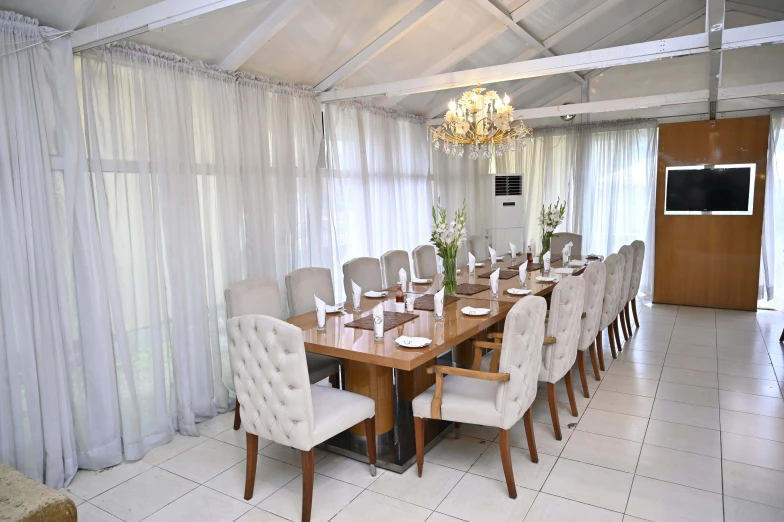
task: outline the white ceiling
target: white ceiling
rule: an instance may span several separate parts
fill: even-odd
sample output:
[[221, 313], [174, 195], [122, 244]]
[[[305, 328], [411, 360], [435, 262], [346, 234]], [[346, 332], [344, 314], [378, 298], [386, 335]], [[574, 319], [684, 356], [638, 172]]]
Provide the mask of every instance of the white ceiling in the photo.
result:
[[[628, 44], [704, 31], [705, 0], [491, 0], [490, 6], [483, 0], [444, 0], [390, 44], [335, 85], [339, 87], [355, 87], [512, 62], [544, 56], [537, 49], [501, 22], [490, 10], [496, 8], [507, 14], [525, 13], [518, 25], [557, 55]], [[308, 0], [292, 19], [238, 68], [298, 84], [317, 85], [415, 9], [423, 0]], [[203, 16], [129, 38], [134, 41], [217, 65], [286, 0], [248, 0]], [[589, 85], [591, 101], [618, 95], [634, 96], [708, 88], [707, 56], [686, 57], [663, 72], [658, 63], [627, 66], [591, 77]], [[155, 4], [157, 0], [0, 0], [0, 7], [39, 19], [41, 24], [65, 30], [83, 28]], [[512, 94], [515, 107], [537, 107], [565, 101], [580, 102], [580, 88], [575, 76], [559, 75], [540, 79], [525, 79], [493, 85], [494, 89]], [[755, 48], [725, 53], [724, 85], [784, 80], [781, 49], [769, 56]], [[726, 27], [736, 27], [784, 19], [784, 0], [741, 0], [727, 2]], [[431, 118], [442, 112], [448, 99], [459, 95], [462, 89], [378, 99], [374, 102]], [[759, 78], [747, 81], [749, 66], [754, 68]]]

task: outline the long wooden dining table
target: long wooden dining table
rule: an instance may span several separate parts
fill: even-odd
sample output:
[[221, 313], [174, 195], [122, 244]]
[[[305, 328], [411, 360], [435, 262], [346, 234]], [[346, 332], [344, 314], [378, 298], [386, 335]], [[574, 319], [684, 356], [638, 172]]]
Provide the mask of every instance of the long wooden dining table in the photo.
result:
[[[356, 319], [372, 314], [372, 309], [380, 303], [386, 311], [396, 311], [395, 289], [388, 289], [388, 295], [378, 299], [362, 297], [359, 313], [351, 313], [352, 303], [345, 303], [347, 313], [328, 314], [325, 331], [318, 331], [315, 311], [290, 318], [288, 322], [302, 328], [306, 351], [343, 359], [343, 382], [346, 390], [372, 398], [376, 402], [377, 466], [401, 473], [416, 461], [411, 401], [435, 382], [435, 377], [425, 371], [441, 357], [439, 363], [466, 365], [470, 363], [470, 339], [487, 330], [498, 327], [514, 304], [523, 297], [507, 293], [508, 288], [522, 288], [517, 275], [510, 279], [500, 279], [498, 296], [492, 297], [489, 289], [472, 295], [457, 295], [458, 300], [444, 307], [444, 318], [437, 321], [434, 312], [415, 309], [416, 318], [385, 332], [383, 340], [375, 340], [373, 331], [345, 326]], [[326, 449], [360, 460], [368, 461], [364, 426], [359, 424], [324, 443]], [[528, 272], [525, 287], [532, 292], [528, 295], [549, 296], [556, 283], [542, 283], [535, 280], [542, 274], [542, 269]], [[433, 419], [426, 424], [426, 449], [438, 442], [453, 424]], [[489, 260], [484, 267], [476, 267], [475, 274], [470, 274], [464, 265], [458, 276], [458, 285], [464, 283], [489, 285], [489, 279], [478, 276], [491, 270]], [[416, 297], [437, 292], [443, 286], [439, 275], [430, 284], [408, 284], [407, 293]], [[400, 335], [431, 338], [431, 344], [423, 348], [407, 348], [397, 345], [395, 341]], [[489, 308], [489, 314], [482, 316], [469, 316], [460, 311], [465, 306]], [[498, 261], [498, 268], [507, 269], [512, 263], [508, 255]], [[568, 275], [555, 273], [561, 262], [554, 262], [551, 275], [559, 280]], [[573, 275], [579, 275], [583, 270], [578, 268]], [[462, 356], [454, 354], [462, 348]]]

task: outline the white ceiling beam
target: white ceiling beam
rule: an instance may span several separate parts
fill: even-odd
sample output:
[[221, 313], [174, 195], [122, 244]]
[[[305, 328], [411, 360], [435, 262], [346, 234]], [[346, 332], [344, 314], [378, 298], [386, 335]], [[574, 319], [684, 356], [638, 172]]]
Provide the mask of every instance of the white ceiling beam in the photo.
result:
[[567, 73], [576, 71], [654, 61], [670, 57], [690, 55], [708, 52], [707, 34], [696, 34], [649, 42], [551, 57], [441, 74], [432, 76], [346, 89], [336, 89], [322, 94], [321, 99], [324, 102], [384, 95], [390, 96], [443, 90], [473, 85], [479, 82], [491, 83]]
[[726, 1], [726, 12], [735, 11], [740, 12], [774, 20], [780, 20], [784, 19], [784, 11], [779, 11], [750, 5], [735, 1]]
[[[709, 88], [693, 91], [656, 95], [563, 105], [515, 110], [515, 117], [520, 117], [527, 120], [556, 117], [573, 114], [587, 114], [644, 109], [665, 106], [705, 102], [709, 101]], [[784, 82], [774, 82], [770, 83], [749, 85], [736, 87], [720, 88], [718, 96], [718, 100], [726, 100], [767, 96], [784, 95]], [[440, 125], [443, 121], [443, 117], [426, 121], [431, 125]]]
[[551, 0], [530, 0], [512, 12], [512, 19], [516, 22], [518, 22], [541, 7], [545, 4]]
[[254, 54], [279, 33], [300, 11], [306, 4], [306, 0], [283, 0], [271, 14], [260, 24], [251, 31], [220, 63], [220, 67], [230, 70], [236, 70], [246, 62]]
[[547, 48], [551, 48], [564, 40], [587, 24], [595, 22], [607, 15], [607, 13], [616, 8], [624, 0], [606, 0], [596, 7], [587, 2], [580, 11], [577, 18], [572, 22], [543, 41], [543, 45]]
[[326, 91], [340, 81], [350, 75], [387, 48], [416, 26], [429, 13], [444, 0], [424, 0], [392, 27], [378, 38], [315, 86], [314, 90], [318, 92]]
[[[515, 34], [524, 40], [528, 44], [547, 57], [551, 57], [555, 56], [545, 45], [528, 32], [516, 22], [512, 18], [510, 14], [490, 0], [475, 0], [473, 1], [482, 7], [505, 25]], [[569, 72], [570, 76], [581, 84], [585, 82], [584, 78], [573, 72]]]
[[706, 0], [706, 33], [708, 34], [710, 50], [709, 75], [709, 115], [711, 120], [715, 120], [718, 106], [718, 94], [721, 81], [722, 63], [722, 40], [724, 28], [725, 14], [725, 0]]
[[784, 21], [777, 21], [768, 23], [741, 27], [724, 30], [723, 37], [722, 50], [737, 49], [739, 48], [750, 47], [767, 43], [784, 43]]
[[70, 36], [74, 52], [80, 51], [163, 27], [241, 3], [248, 0], [164, 0], [124, 15], [77, 30]]

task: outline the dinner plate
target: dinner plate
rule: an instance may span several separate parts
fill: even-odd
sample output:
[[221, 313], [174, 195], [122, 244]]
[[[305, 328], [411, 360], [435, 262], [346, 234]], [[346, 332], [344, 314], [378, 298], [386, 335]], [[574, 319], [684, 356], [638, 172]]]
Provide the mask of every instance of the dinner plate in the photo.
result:
[[527, 295], [531, 293], [531, 290], [526, 289], [514, 288], [509, 288], [506, 292], [512, 295]]
[[574, 273], [575, 270], [572, 268], [558, 268], [554, 271], [558, 274], [570, 274]]
[[430, 345], [432, 341], [430, 339], [422, 337], [418, 337], [400, 336], [395, 341], [399, 346], [411, 348], [421, 348]]
[[385, 291], [380, 291], [382, 292], [374, 291], [368, 291], [364, 293], [364, 296], [370, 298], [382, 298], [387, 296], [389, 292]]
[[475, 262], [475, 267], [484, 267], [485, 265], [485, 263], [483, 262]]
[[412, 278], [411, 282], [414, 284], [430, 284], [434, 281], [432, 279]]
[[569, 262], [569, 266], [574, 267], [581, 267], [585, 265], [586, 264], [586, 260], [573, 260]]
[[536, 281], [543, 282], [556, 282], [557, 280], [558, 279], [554, 277], [550, 277], [538, 276], [537, 278], [536, 276]]
[[465, 306], [461, 311], [466, 315], [475, 316], [481, 316], [486, 315], [490, 313], [490, 309], [484, 308], [474, 308], [469, 306]]
[[345, 312], [344, 306], [342, 305], [327, 305], [326, 308], [326, 312], [329, 313], [341, 313]]

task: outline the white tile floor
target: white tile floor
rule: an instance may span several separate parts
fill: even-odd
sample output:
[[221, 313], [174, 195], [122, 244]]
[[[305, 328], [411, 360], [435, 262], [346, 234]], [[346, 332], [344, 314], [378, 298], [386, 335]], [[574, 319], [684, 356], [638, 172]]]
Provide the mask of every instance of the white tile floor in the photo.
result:
[[[784, 317], [780, 312], [751, 313], [657, 305], [641, 308], [641, 325], [614, 362], [605, 337], [607, 371], [599, 383], [589, 376], [590, 400], [577, 391], [579, 418], [570, 416], [564, 385], [558, 390], [563, 440], [555, 441], [546, 400], [536, 400], [534, 414], [539, 463], [531, 464], [522, 422], [511, 430], [512, 452], [518, 499], [508, 499], [495, 430], [464, 425], [462, 439], [447, 438], [426, 454], [423, 478], [417, 478], [415, 466], [403, 475], [381, 471], [373, 478], [364, 464], [317, 450], [313, 521], [530, 521], [582, 520], [587, 521], [784, 521], [784, 348], [778, 341]], [[206, 521], [273, 522], [299, 519], [301, 485], [299, 453], [275, 444], [261, 443], [254, 497], [249, 502], [242, 499], [245, 468], [245, 433], [231, 430], [232, 412], [201, 424], [202, 438], [176, 436], [173, 442], [150, 452], [142, 461], [125, 463], [100, 473], [80, 471], [66, 492], [78, 503], [79, 521]], [[579, 388], [579, 378], [575, 370], [573, 382]]]

